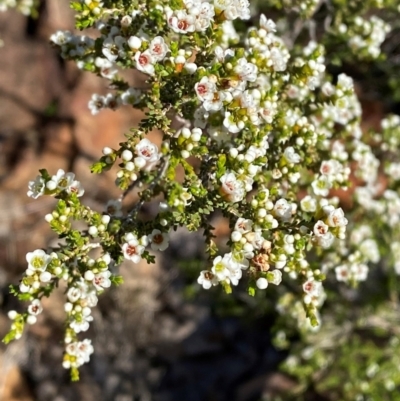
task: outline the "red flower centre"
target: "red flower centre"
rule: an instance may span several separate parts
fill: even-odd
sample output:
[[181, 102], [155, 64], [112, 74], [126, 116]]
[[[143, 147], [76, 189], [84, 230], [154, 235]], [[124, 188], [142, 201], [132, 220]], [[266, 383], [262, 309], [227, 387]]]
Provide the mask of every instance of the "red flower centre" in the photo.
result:
[[131, 245], [129, 245], [126, 250], [126, 253], [130, 256], [136, 255], [137, 253], [136, 247]]
[[153, 236], [153, 243], [160, 244], [163, 242], [163, 236], [161, 234], [157, 234]]

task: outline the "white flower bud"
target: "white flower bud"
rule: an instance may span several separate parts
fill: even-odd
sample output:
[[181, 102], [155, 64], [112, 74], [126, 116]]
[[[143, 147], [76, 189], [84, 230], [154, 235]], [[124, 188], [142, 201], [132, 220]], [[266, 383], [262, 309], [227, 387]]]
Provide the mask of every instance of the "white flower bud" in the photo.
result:
[[16, 311], [14, 310], [12, 310], [8, 312], [8, 317], [9, 319], [14, 320], [17, 316], [18, 315]]
[[67, 302], [66, 304], [65, 302], [64, 308], [65, 312], [69, 313], [70, 312], [71, 312], [73, 308], [73, 304], [69, 302]]
[[36, 323], [37, 321], [37, 320], [36, 316], [30, 315], [26, 318], [28, 319], [26, 320], [28, 324], [32, 325]]
[[90, 270], [89, 270], [85, 272], [84, 276], [85, 280], [90, 281], [92, 281], [93, 280], [95, 276], [93, 272]]
[[129, 161], [125, 164], [125, 169], [130, 172], [134, 171], [135, 169], [135, 164], [133, 162]]
[[57, 183], [51, 180], [47, 182], [46, 185], [47, 189], [49, 189], [51, 191], [55, 190], [57, 187]]
[[104, 147], [102, 150], [103, 155], [107, 156], [113, 153], [113, 150], [109, 147]]
[[101, 220], [104, 225], [108, 225], [110, 221], [111, 217], [108, 215], [103, 215]]
[[267, 279], [266, 279], [262, 277], [260, 278], [256, 281], [256, 283], [257, 287], [262, 290], [267, 288], [268, 287], [268, 283]]
[[32, 285], [32, 288], [30, 290], [31, 293], [33, 288], [33, 290], [36, 290], [40, 288], [40, 286], [41, 286], [39, 281], [35, 281]]
[[89, 226], [88, 232], [91, 236], [96, 237], [98, 234], [98, 230], [96, 226], [91, 226], [90, 228]]
[[43, 283], [47, 283], [51, 281], [52, 276], [50, 272], [45, 271], [40, 274], [40, 281]]
[[124, 15], [126, 16], [122, 17], [121, 22], [121, 26], [126, 27], [128, 27], [132, 22], [132, 17], [128, 15]]
[[127, 149], [123, 151], [121, 155], [121, 158], [126, 161], [130, 161], [133, 157], [133, 153], [129, 150]]
[[148, 236], [145, 235], [143, 236], [139, 239], [140, 244], [144, 246], [144, 247], [148, 246], [150, 242]]
[[62, 272], [62, 268], [60, 267], [56, 267], [54, 270], [54, 274], [57, 276], [59, 276]]
[[189, 158], [190, 157], [190, 153], [186, 150], [182, 150], [181, 152], [181, 156], [185, 159]]
[[199, 142], [201, 140], [202, 134], [202, 130], [198, 128], [194, 128], [192, 131], [191, 137], [192, 141], [197, 142]]
[[177, 56], [174, 60], [175, 64], [185, 64], [186, 62], [186, 60], [184, 56], [178, 55], [180, 56]]
[[256, 175], [259, 170], [259, 167], [255, 165], [251, 164], [250, 166], [249, 164], [248, 171], [249, 173], [252, 177]]
[[243, 249], [246, 253], [248, 252], [252, 252], [254, 249], [253, 245], [249, 244], [251, 243], [246, 243], [243, 248]]
[[267, 213], [266, 209], [262, 208], [258, 210], [257, 215], [260, 218], [264, 218], [267, 214]]
[[241, 240], [242, 236], [242, 234], [238, 231], [233, 231], [231, 234], [231, 239], [233, 242], [237, 242]]
[[189, 74], [193, 74], [195, 73], [197, 69], [197, 65], [194, 63], [185, 63], [184, 68]]
[[192, 134], [189, 128], [186, 127], [182, 128], [181, 133], [181, 134], [185, 139], [189, 139], [190, 138]]
[[131, 36], [128, 40], [128, 45], [131, 49], [136, 50], [140, 49], [141, 45], [142, 45], [142, 41], [139, 37], [135, 36]]
[[231, 148], [229, 151], [229, 153], [232, 158], [236, 158], [237, 157], [239, 152], [238, 151], [236, 148]]
[[53, 220], [53, 215], [49, 213], [50, 214], [46, 214], [45, 216], [45, 220], [49, 223]]
[[134, 160], [135, 165], [140, 169], [144, 168], [146, 164], [146, 160], [144, 158], [140, 157], [136, 157]]

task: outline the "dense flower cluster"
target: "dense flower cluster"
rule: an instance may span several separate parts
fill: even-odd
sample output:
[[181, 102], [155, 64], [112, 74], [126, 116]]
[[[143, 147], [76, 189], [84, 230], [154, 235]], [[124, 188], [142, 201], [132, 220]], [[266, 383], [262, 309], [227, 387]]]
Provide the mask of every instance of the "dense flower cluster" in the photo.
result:
[[[333, 76], [326, 72], [325, 46], [313, 38], [297, 44], [284, 39], [274, 21], [261, 14], [258, 27], [252, 27], [243, 35], [236, 31], [231, 21], [251, 18], [248, 0], [196, 0], [135, 2], [122, 9], [101, 1], [85, 0], [71, 4], [78, 13], [78, 28], [92, 27], [90, 36], [58, 31], [50, 37], [63, 58], [75, 60], [79, 67], [107, 79], [112, 92], [104, 95], [94, 94], [88, 103], [93, 115], [106, 108], [115, 109], [125, 106], [146, 110], [146, 117], [127, 136], [118, 149], [104, 148], [102, 156], [91, 171], [98, 174], [118, 163], [116, 184], [123, 192], [119, 200], [110, 200], [101, 214], [80, 203], [84, 190], [73, 174], [60, 170], [52, 177], [45, 169], [29, 184], [28, 197], [51, 195], [59, 199], [56, 209], [45, 217], [52, 229], [66, 240], [65, 244], [48, 252], [37, 250], [27, 254], [28, 268], [19, 286], [13, 290], [22, 299], [31, 302], [26, 313], [10, 313], [13, 324], [6, 341], [20, 337], [25, 322], [33, 324], [42, 310], [41, 301], [62, 280], [67, 287], [65, 309], [67, 320], [64, 367], [72, 369], [74, 379], [79, 366], [88, 361], [93, 349], [89, 340], [79, 341], [78, 334], [88, 330], [99, 295], [113, 284], [121, 282], [116, 269], [125, 259], [137, 264], [143, 259], [150, 263], [155, 259], [151, 252], [163, 251], [168, 247], [170, 231], [180, 226], [204, 233], [208, 263], [199, 274], [197, 282], [206, 290], [219, 285], [228, 293], [243, 280], [250, 295], [266, 290], [270, 284], [298, 289], [296, 294], [284, 294], [277, 307], [280, 313], [292, 315], [302, 328], [317, 328], [320, 319], [319, 310], [327, 296], [322, 283], [327, 276], [354, 286], [368, 278], [369, 265], [379, 263], [381, 253], [373, 227], [358, 218], [357, 209], [378, 216], [396, 239], [387, 248], [393, 255], [392, 265], [398, 273], [400, 206], [399, 186], [400, 166], [396, 153], [400, 143], [400, 117], [392, 116], [382, 121], [382, 132], [366, 137], [360, 127], [361, 109], [351, 77], [343, 73]], [[372, 16], [368, 25], [356, 20], [348, 29], [343, 25], [336, 34], [350, 33], [352, 39], [348, 44], [353, 50], [375, 58], [389, 28], [382, 20]], [[214, 242], [210, 214], [217, 209], [229, 220], [231, 231], [225, 250], [218, 250]], [[133, 69], [145, 75], [147, 86], [138, 89], [118, 74], [123, 69]], [[161, 200], [156, 216], [148, 223], [138, 217], [141, 206], [157, 197]], [[137, 205], [127, 212], [123, 207], [124, 196], [135, 187], [142, 188]], [[317, 1], [293, 2], [285, 5], [306, 14], [317, 8]], [[355, 185], [354, 213], [341, 204], [341, 199]], [[154, 129], [162, 131], [162, 141], [159, 146], [149, 140], [145, 134]], [[376, 143], [387, 156], [384, 167], [373, 150]], [[87, 228], [81, 232], [73, 228], [72, 220], [83, 220]], [[93, 248], [100, 248], [101, 256], [94, 260], [89, 254]], [[182, 166], [184, 181], [176, 179], [176, 166]], [[383, 169], [390, 178], [383, 188], [380, 179]], [[331, 28], [328, 38], [336, 33]]]

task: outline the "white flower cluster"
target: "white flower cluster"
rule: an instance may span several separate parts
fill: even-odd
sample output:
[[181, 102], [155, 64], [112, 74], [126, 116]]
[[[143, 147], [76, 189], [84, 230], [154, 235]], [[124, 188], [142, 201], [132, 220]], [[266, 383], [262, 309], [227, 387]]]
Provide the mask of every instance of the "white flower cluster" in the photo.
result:
[[[145, 137], [135, 144], [130, 144], [121, 152], [120, 156], [122, 160], [122, 164], [121, 168], [117, 173], [117, 181], [126, 178], [132, 181], [136, 181], [138, 178], [138, 174], [141, 170], [148, 171], [153, 170], [156, 166], [160, 159], [161, 155], [157, 146]], [[106, 158], [105, 159], [106, 163], [112, 164], [114, 159], [113, 160], [114, 151], [108, 147], [103, 148], [103, 154]]]
[[28, 190], [27, 195], [32, 198], [36, 199], [41, 196], [47, 191], [46, 194], [56, 194], [62, 191], [65, 191], [69, 194], [75, 194], [79, 197], [84, 194], [84, 190], [80, 182], [75, 179], [75, 174], [70, 172], [66, 173], [63, 169], [59, 169], [56, 174], [51, 177], [51, 179], [47, 180], [40, 175], [38, 175], [34, 181], [30, 181], [28, 185]]
[[71, 343], [67, 345], [66, 350], [66, 354], [64, 355], [63, 366], [66, 369], [77, 368], [81, 366], [85, 363], [89, 362], [90, 356], [94, 350], [90, 339], [84, 339], [86, 340]]
[[124, 242], [122, 246], [123, 255], [126, 260], [129, 260], [136, 264], [140, 262], [142, 258], [141, 256], [148, 245], [149, 245], [153, 251], [164, 251], [168, 247], [169, 243], [169, 234], [165, 232], [161, 232], [159, 229], [154, 229], [151, 234], [143, 236], [139, 239], [136, 234], [132, 233], [127, 233], [124, 238]]
[[211, 24], [215, 15], [215, 11], [213, 5], [208, 2], [200, 0], [184, 0], [185, 9], [172, 10], [168, 7], [164, 8], [165, 15], [169, 26], [174, 32], [184, 34], [194, 32], [204, 32]]
[[46, 254], [47, 253], [39, 249], [32, 252], [30, 252], [26, 255], [26, 259], [28, 263], [28, 266], [26, 270], [24, 279], [21, 282], [19, 286], [21, 293], [32, 293], [37, 292], [37, 290], [48, 283], [52, 280], [53, 275], [59, 275], [62, 271], [59, 269], [49, 269], [49, 263], [58, 256], [54, 253], [50, 255]]
[[[352, 50], [357, 54], [368, 56], [375, 59], [381, 54], [380, 48], [387, 35], [391, 30], [390, 25], [384, 22], [383, 20], [376, 16], [371, 16], [369, 20], [363, 18], [359, 16], [357, 16], [354, 21], [354, 28], [350, 34], [349, 45]], [[343, 25], [339, 28], [343, 31], [347, 30], [346, 26]]]

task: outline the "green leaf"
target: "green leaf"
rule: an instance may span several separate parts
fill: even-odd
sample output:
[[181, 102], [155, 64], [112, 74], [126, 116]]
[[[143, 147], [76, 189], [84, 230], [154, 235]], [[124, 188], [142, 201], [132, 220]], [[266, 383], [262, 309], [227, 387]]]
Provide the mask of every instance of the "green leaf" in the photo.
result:
[[90, 168], [91, 172], [95, 174], [100, 174], [104, 171], [105, 171], [109, 169], [109, 165], [105, 162], [103, 161], [97, 161], [99, 162], [95, 162]]
[[122, 285], [124, 281], [122, 276], [118, 275], [112, 275], [110, 278], [111, 283], [117, 286]]
[[15, 339], [16, 331], [14, 330], [10, 330], [2, 340], [2, 341], [4, 344], [8, 344]]

